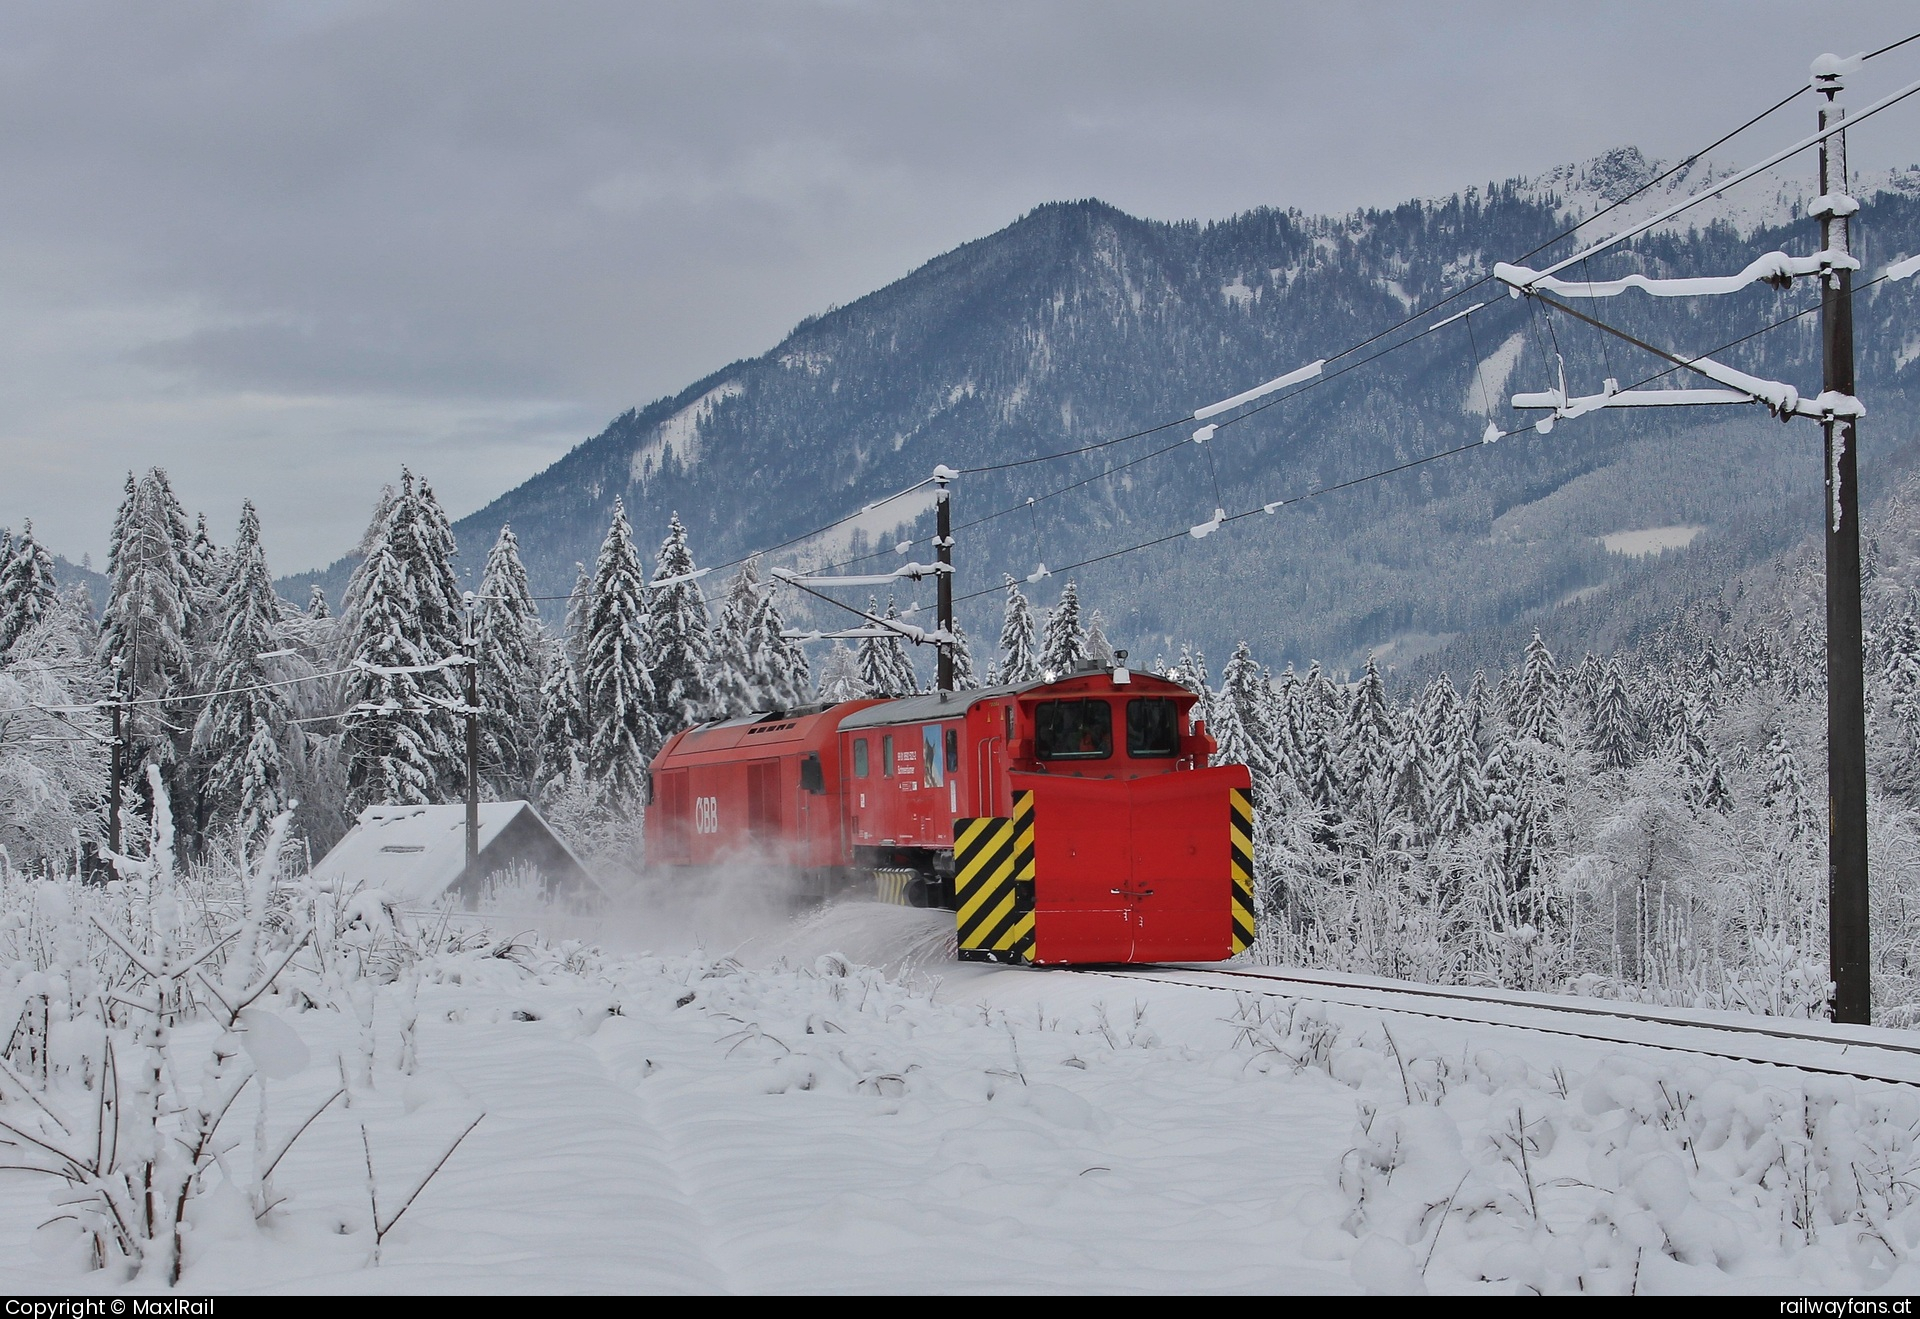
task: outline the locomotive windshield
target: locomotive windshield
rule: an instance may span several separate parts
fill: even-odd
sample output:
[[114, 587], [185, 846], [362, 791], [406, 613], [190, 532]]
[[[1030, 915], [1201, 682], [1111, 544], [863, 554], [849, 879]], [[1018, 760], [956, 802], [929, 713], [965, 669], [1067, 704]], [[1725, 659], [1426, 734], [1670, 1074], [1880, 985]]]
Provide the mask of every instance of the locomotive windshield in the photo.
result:
[[1035, 709], [1035, 755], [1042, 760], [1065, 759], [1105, 759], [1112, 755], [1112, 713], [1110, 705], [1104, 699], [1042, 701]]
[[1178, 706], [1174, 700], [1162, 698], [1142, 698], [1128, 700], [1126, 717], [1128, 754], [1136, 758], [1169, 757], [1177, 754], [1179, 743], [1179, 719]]

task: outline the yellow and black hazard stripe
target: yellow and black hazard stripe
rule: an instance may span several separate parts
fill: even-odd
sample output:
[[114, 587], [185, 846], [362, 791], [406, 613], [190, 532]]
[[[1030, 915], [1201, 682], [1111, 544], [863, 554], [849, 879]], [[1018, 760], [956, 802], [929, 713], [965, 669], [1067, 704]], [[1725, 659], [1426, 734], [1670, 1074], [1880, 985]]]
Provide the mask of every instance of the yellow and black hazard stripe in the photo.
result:
[[1231, 909], [1232, 926], [1231, 951], [1236, 955], [1246, 950], [1254, 941], [1255, 927], [1253, 884], [1253, 811], [1250, 792], [1235, 788], [1229, 790], [1230, 806], [1230, 841], [1232, 884]]
[[1017, 899], [1026, 911], [1031, 912], [1034, 905], [1035, 861], [1035, 797], [1033, 791], [1025, 790], [1013, 793], [1014, 877]]
[[1017, 883], [1021, 855], [1016, 842], [1017, 817], [962, 817], [954, 820], [956, 921], [960, 959], [1026, 963], [1031, 960], [1033, 925], [1030, 792], [1023, 795], [1028, 798], [1027, 821], [1026, 884]]

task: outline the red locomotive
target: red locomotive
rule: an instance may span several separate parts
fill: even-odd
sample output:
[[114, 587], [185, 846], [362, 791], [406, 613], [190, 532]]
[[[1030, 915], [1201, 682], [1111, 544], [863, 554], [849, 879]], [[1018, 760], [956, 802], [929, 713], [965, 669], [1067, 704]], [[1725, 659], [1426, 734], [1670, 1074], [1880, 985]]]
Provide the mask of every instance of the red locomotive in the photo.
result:
[[1190, 715], [1197, 696], [1163, 678], [1088, 666], [1061, 680], [885, 700], [866, 699], [703, 724], [672, 736], [652, 763], [653, 794], [644, 825], [650, 866], [687, 871], [743, 862], [799, 873], [820, 894], [870, 881], [884, 900], [955, 910], [962, 959], [1042, 964], [1220, 960], [1239, 952], [1252, 941], [1250, 776], [1245, 766], [1207, 766], [1216, 744]]

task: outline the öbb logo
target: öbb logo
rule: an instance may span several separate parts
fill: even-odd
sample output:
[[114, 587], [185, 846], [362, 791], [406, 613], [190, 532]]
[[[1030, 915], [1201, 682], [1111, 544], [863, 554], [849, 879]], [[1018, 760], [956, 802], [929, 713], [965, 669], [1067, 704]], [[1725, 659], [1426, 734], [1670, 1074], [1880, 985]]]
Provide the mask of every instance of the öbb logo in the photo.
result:
[[693, 815], [696, 834], [715, 834], [719, 833], [718, 810], [718, 802], [716, 797], [705, 796], [695, 798]]

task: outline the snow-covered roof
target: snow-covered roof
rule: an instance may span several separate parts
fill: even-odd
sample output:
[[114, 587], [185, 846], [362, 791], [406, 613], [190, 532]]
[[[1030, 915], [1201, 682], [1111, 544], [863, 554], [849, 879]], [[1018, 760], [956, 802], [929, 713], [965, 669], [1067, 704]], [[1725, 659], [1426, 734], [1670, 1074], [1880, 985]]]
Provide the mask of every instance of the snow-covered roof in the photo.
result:
[[[378, 805], [365, 808], [348, 834], [313, 868], [314, 878], [378, 890], [401, 903], [432, 903], [461, 879], [466, 869], [464, 804], [442, 805]], [[526, 801], [485, 802], [479, 805], [479, 852], [483, 853], [523, 813], [530, 813], [557, 845], [572, 854]]]

